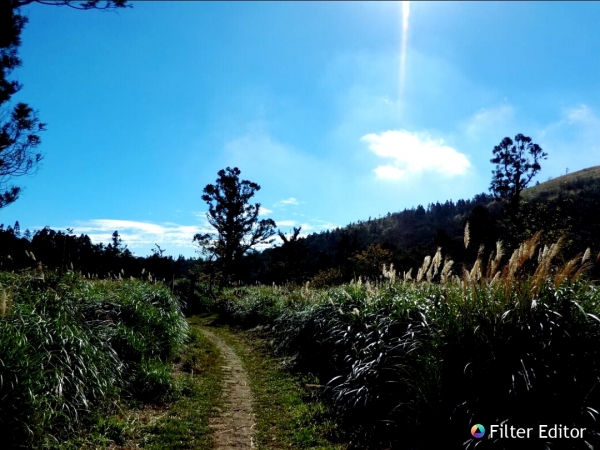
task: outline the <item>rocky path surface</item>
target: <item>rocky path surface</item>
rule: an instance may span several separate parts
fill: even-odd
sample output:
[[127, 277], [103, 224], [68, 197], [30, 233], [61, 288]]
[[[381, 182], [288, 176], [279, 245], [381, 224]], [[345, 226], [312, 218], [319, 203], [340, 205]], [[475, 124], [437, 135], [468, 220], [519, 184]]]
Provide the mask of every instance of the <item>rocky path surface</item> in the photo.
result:
[[220, 415], [211, 420], [210, 425], [214, 430], [215, 450], [251, 449], [255, 448], [253, 436], [255, 423], [252, 408], [252, 395], [248, 378], [240, 359], [231, 347], [220, 338], [206, 329], [201, 329], [202, 333], [218, 347], [225, 361], [224, 370], [224, 382], [223, 393], [224, 397], [223, 408]]

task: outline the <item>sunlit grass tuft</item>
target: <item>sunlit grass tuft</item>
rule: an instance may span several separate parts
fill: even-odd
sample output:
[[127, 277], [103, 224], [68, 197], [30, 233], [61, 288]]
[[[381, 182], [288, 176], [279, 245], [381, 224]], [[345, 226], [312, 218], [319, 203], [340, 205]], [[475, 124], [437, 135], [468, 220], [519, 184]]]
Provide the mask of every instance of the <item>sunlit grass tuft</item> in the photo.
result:
[[91, 415], [111, 410], [114, 400], [124, 396], [146, 400], [164, 398], [171, 390], [170, 367], [164, 364], [187, 336], [187, 326], [177, 302], [164, 287], [147, 285], [138, 281], [90, 282], [75, 273], [38, 272], [31, 274], [16, 274], [0, 273], [0, 431], [4, 432], [6, 446], [40, 446], [57, 444], [78, 431]]

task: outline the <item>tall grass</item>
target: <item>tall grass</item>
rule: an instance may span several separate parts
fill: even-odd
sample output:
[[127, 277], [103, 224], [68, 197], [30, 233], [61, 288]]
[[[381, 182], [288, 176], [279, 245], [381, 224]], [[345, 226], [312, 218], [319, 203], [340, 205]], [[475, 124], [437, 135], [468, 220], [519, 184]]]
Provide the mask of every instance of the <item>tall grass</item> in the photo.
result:
[[92, 282], [72, 273], [61, 274], [43, 273], [34, 275], [0, 273], [0, 426], [4, 447], [40, 447], [59, 442], [82, 426], [92, 413], [98, 413], [109, 408], [112, 401], [123, 395], [144, 400], [159, 398], [169, 393], [170, 373], [166, 360], [186, 336], [187, 328], [177, 302], [165, 288], [136, 281]]
[[[453, 262], [442, 256], [441, 250], [425, 259], [414, 281], [408, 272], [398, 276], [392, 267], [384, 267], [384, 275], [378, 283], [360, 281], [327, 290], [264, 288], [229, 293], [224, 310], [238, 323], [248, 326], [261, 325], [269, 330], [278, 350], [294, 356], [296, 369], [316, 375], [326, 385], [325, 396], [337, 409], [340, 419], [364, 439], [386, 446], [414, 449], [432, 447], [424, 438], [435, 423], [436, 433], [447, 441], [447, 448], [474, 448], [477, 442], [468, 431], [476, 423], [536, 428], [540, 424], [587, 428], [584, 439], [566, 441], [558, 439], [528, 441], [527, 448], [587, 448], [599, 445], [600, 377], [600, 295], [595, 285], [583, 279], [592, 259], [588, 252], [562, 264], [557, 263], [561, 242], [542, 247], [537, 234], [517, 248], [509, 257], [501, 244], [486, 259], [482, 248], [473, 266], [453, 275]], [[515, 441], [499, 440], [494, 448], [515, 448]]]

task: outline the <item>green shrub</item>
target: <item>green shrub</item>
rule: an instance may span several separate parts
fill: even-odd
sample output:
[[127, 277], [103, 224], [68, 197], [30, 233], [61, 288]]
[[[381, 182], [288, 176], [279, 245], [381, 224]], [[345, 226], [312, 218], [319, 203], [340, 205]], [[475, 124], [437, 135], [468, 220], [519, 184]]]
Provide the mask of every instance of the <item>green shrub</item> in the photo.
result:
[[170, 398], [173, 392], [174, 385], [173, 385], [171, 364], [161, 361], [144, 361], [140, 366], [134, 385], [134, 391], [137, 398], [143, 401], [147, 401], [166, 400]]
[[226, 292], [220, 300], [218, 304], [218, 309], [222, 314], [228, 323], [246, 328], [272, 323], [281, 312], [284, 306], [276, 292], [269, 288], [257, 289], [241, 289], [237, 288]]
[[90, 411], [98, 412], [108, 407], [111, 401], [127, 392], [144, 400], [162, 399], [171, 392], [170, 367], [165, 362], [186, 339], [187, 326], [177, 302], [164, 287], [135, 281], [105, 282], [92, 282], [70, 273], [59, 275], [54, 273], [23, 275], [0, 273], [0, 430], [8, 437], [2, 444], [9, 447], [27, 446], [36, 447], [59, 441], [82, 426]]

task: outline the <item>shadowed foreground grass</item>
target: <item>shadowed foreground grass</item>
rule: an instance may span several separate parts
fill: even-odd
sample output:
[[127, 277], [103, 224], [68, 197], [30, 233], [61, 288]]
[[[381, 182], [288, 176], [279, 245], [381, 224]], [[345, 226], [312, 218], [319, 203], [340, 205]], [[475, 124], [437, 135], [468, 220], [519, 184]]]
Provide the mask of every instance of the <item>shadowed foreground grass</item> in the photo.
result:
[[107, 418], [98, 417], [89, 432], [65, 442], [58, 448], [67, 449], [93, 448], [126, 449], [140, 448], [153, 449], [190, 449], [205, 450], [213, 448], [213, 438], [209, 428], [209, 418], [217, 413], [221, 398], [222, 358], [217, 348], [206, 338], [198, 332], [197, 325], [191, 324], [189, 338], [186, 344], [175, 356], [173, 360], [174, 393], [172, 402], [159, 404], [123, 403], [118, 407], [119, 413]]
[[154, 403], [172, 400], [175, 393], [170, 362], [187, 340], [188, 327], [177, 299], [163, 286], [133, 280], [111, 281], [91, 281], [76, 273], [47, 271], [16, 273], [0, 272], [0, 431], [3, 437], [2, 448], [70, 448], [68, 442], [89, 431], [99, 435], [100, 442], [93, 442], [94, 446], [102, 445], [102, 436], [118, 442], [123, 426], [118, 420], [106, 419], [119, 412], [119, 405], [125, 402]]

